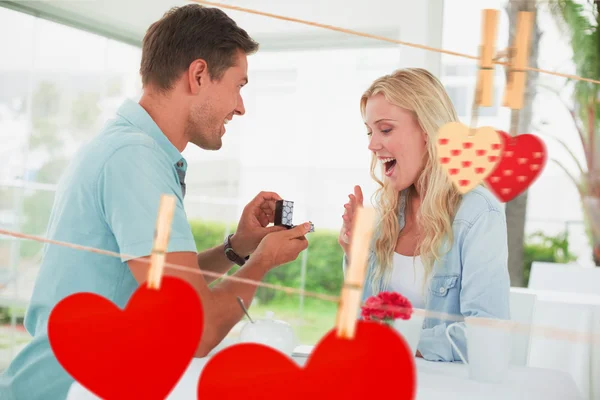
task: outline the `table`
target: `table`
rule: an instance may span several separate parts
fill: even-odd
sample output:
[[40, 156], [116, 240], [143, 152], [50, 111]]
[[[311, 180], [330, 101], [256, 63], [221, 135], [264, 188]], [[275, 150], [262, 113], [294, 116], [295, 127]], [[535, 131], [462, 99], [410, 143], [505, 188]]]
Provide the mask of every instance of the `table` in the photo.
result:
[[529, 366], [549, 368], [569, 373], [575, 382], [585, 400], [600, 400], [600, 343], [600, 295], [539, 290], [520, 288], [511, 288], [514, 292], [531, 293], [537, 295], [532, 326], [543, 328], [555, 328], [571, 331], [578, 334], [585, 334], [595, 337], [595, 345], [588, 341], [581, 341], [560, 339], [532, 334], [529, 355]]
[[[418, 358], [416, 362], [417, 370], [417, 400], [467, 400], [471, 399], [526, 400], [581, 400], [582, 398], [572, 378], [565, 372], [547, 369], [524, 367], [514, 367], [510, 370], [505, 382], [501, 384], [489, 384], [469, 380], [467, 367], [461, 363], [443, 363], [431, 362]], [[169, 396], [166, 400], [183, 400], [196, 399], [196, 389], [198, 378], [209, 357], [200, 359], [193, 359], [185, 373]], [[99, 399], [77, 383], [73, 383], [66, 400], [97, 400]], [[293, 358], [300, 366], [304, 365], [308, 358], [304, 351], [298, 351]]]

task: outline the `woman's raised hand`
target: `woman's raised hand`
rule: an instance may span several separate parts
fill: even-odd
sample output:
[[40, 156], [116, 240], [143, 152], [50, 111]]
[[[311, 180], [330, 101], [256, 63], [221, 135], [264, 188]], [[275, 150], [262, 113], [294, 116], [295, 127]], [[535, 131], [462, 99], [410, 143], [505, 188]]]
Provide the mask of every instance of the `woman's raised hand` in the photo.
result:
[[349, 202], [344, 205], [345, 212], [342, 217], [343, 221], [343, 225], [340, 231], [338, 241], [347, 256], [349, 255], [350, 243], [354, 218], [358, 207], [363, 207], [363, 194], [360, 186], [356, 185], [354, 188], [354, 194], [349, 194]]

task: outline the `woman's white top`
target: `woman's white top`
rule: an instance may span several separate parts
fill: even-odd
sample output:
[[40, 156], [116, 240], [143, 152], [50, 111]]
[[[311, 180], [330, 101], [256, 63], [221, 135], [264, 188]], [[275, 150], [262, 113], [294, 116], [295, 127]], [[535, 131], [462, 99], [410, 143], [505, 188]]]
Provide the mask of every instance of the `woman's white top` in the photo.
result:
[[424, 273], [423, 265], [419, 256], [405, 256], [394, 252], [393, 265], [393, 269], [390, 284], [390, 290], [399, 293], [408, 299], [412, 304], [413, 308], [425, 309], [425, 302], [422, 289], [422, 285]]

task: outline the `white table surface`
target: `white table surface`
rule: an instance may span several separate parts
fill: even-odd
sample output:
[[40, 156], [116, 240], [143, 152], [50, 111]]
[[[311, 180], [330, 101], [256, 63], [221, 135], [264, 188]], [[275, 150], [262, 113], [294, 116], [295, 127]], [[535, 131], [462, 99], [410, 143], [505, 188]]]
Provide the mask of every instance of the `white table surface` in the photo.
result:
[[600, 340], [600, 295], [517, 288], [510, 289], [517, 292], [537, 294], [537, 298], [532, 325], [543, 329], [554, 328], [573, 332], [574, 336], [578, 334], [590, 335], [589, 338], [595, 338], [596, 343], [581, 340], [565, 338], [560, 339], [546, 336], [533, 334], [531, 338], [529, 357], [529, 366], [549, 368], [569, 373], [575, 382], [585, 400], [600, 400], [600, 345], [596, 342]]
[[[467, 367], [461, 363], [445, 363], [429, 362], [419, 358], [416, 360], [417, 372], [417, 400], [424, 400], [460, 400], [470, 399], [527, 400], [581, 400], [582, 398], [572, 378], [567, 373], [560, 371], [536, 368], [516, 367], [510, 370], [505, 382], [498, 384], [493, 384], [478, 382], [469, 379]], [[197, 381], [204, 366], [209, 358], [193, 359], [185, 373], [171, 393], [167, 400], [196, 400], [196, 393]], [[99, 399], [76, 382], [71, 387], [67, 400], [97, 400]], [[307, 356], [294, 356], [293, 359], [301, 366], [305, 364]]]

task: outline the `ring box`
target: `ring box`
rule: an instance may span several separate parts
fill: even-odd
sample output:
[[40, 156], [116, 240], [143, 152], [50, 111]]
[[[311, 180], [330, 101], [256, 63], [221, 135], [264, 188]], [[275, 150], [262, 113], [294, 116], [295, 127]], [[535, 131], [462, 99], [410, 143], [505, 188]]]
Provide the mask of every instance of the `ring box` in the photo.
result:
[[279, 200], [276, 201], [276, 205], [274, 223], [276, 225], [285, 226], [289, 228], [293, 228], [293, 213], [294, 201]]
[[[293, 214], [294, 202], [285, 200], [277, 200], [276, 203], [274, 219], [274, 225], [279, 226], [284, 226], [290, 229], [294, 227], [293, 220]], [[309, 232], [314, 232], [314, 224], [310, 221], [311, 227]]]

